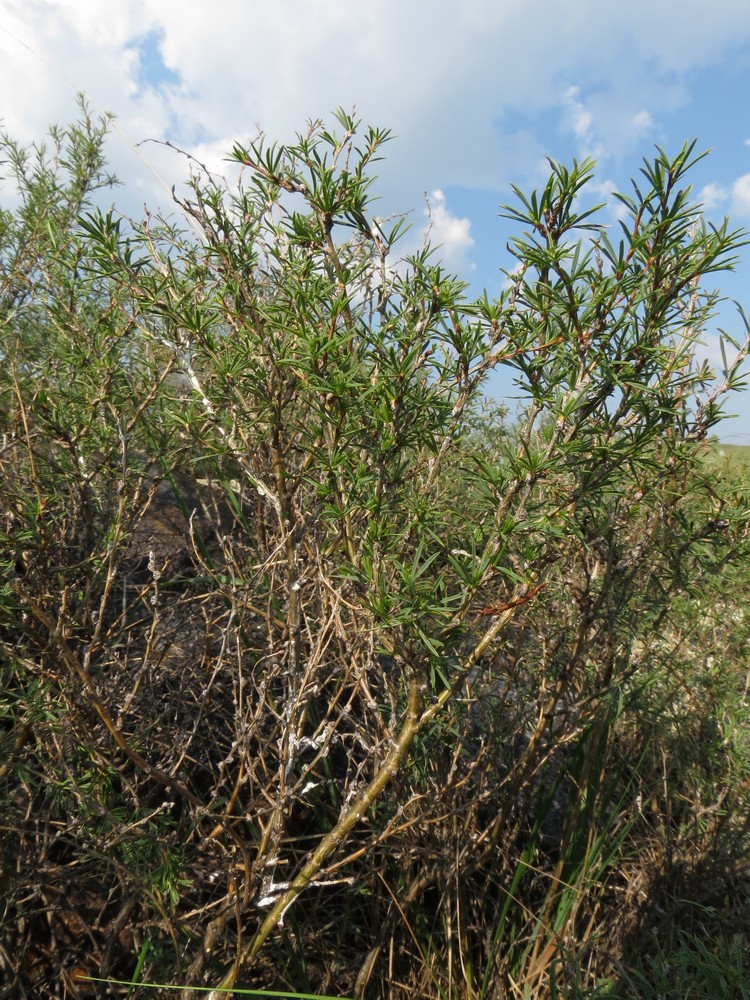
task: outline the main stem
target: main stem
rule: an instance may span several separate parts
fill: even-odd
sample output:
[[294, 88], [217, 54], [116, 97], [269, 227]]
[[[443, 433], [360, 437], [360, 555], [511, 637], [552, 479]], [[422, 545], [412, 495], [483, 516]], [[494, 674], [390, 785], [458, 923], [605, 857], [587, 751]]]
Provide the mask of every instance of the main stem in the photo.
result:
[[411, 682], [408, 703], [403, 726], [396, 742], [390, 751], [383, 765], [362, 794], [340, 817], [336, 825], [325, 837], [285, 892], [281, 894], [230, 970], [225, 974], [218, 987], [209, 996], [209, 1000], [223, 1000], [233, 988], [240, 973], [255, 957], [269, 936], [274, 931], [286, 911], [320, 871], [325, 862], [341, 844], [390, 782], [406, 755], [413, 740], [421, 725], [422, 681], [415, 677]]

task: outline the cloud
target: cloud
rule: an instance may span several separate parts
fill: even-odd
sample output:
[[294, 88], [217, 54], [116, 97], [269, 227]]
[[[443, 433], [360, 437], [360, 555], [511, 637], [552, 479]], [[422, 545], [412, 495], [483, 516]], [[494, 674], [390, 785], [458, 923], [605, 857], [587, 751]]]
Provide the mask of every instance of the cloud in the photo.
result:
[[562, 104], [564, 109], [562, 123], [563, 130], [573, 134], [579, 156], [589, 156], [600, 162], [608, 156], [616, 156], [640, 142], [655, 130], [656, 123], [652, 112], [643, 107], [633, 107], [632, 95], [622, 94], [617, 86], [613, 88], [600, 85], [589, 90], [584, 96], [581, 86], [576, 83], [569, 86], [563, 94]]
[[645, 134], [651, 131], [654, 126], [654, 120], [649, 110], [641, 109], [632, 116], [631, 121], [632, 128], [637, 132], [641, 134]]
[[715, 208], [726, 202], [729, 197], [729, 191], [723, 186], [714, 182], [710, 182], [702, 187], [698, 195], [698, 200], [705, 211], [710, 211]]
[[446, 268], [457, 273], [461, 273], [473, 269], [475, 265], [470, 259], [470, 254], [475, 242], [471, 234], [471, 221], [467, 218], [463, 218], [453, 215], [447, 207], [445, 195], [441, 189], [435, 189], [430, 193], [425, 214], [428, 218], [428, 230], [430, 241], [433, 246], [441, 246], [440, 257]]
[[570, 122], [574, 133], [579, 140], [588, 140], [591, 134], [591, 129], [593, 122], [593, 118], [590, 112], [586, 110], [584, 104], [577, 98], [580, 92], [580, 88], [576, 86], [571, 86], [567, 90], [564, 96], [569, 115]]
[[750, 216], [750, 173], [746, 173], [735, 180], [732, 189], [732, 211], [739, 215]]
[[571, 85], [566, 90], [563, 97], [564, 118], [563, 123], [574, 135], [581, 155], [593, 157], [597, 159], [603, 154], [603, 148], [600, 142], [596, 140], [593, 114], [580, 97], [580, 88], [576, 85]]
[[616, 221], [624, 221], [628, 215], [628, 208], [614, 195], [622, 189], [613, 179], [607, 178], [600, 180], [594, 178], [587, 186], [588, 193], [594, 197], [597, 203], [602, 202]]
[[[659, 131], [660, 117], [690, 99], [685, 76], [697, 67], [725, 64], [731, 53], [750, 42], [750, 9], [745, 0], [723, 0], [706, 20], [702, 0], [633, 0], [626, 20], [618, 7], [595, 0], [455, 0], [375, 0], [363, 6], [320, 0], [281, 0], [249, 4], [240, 0], [214, 0], [209, 6], [194, 0], [108, 0], [5, 0], [0, 38], [0, 92], [14, 97], [2, 108], [5, 129], [24, 142], [41, 136], [49, 122], [68, 122], [74, 114], [74, 90], [83, 87], [97, 107], [115, 112], [122, 135], [109, 144], [113, 168], [135, 188], [135, 201], [166, 202], [166, 193], [137, 161], [132, 147], [143, 138], [170, 139], [216, 162], [228, 153], [227, 137], [255, 136], [259, 124], [271, 139], [290, 140], [310, 117], [327, 116], [335, 106], [355, 107], [365, 122], [392, 128], [398, 140], [386, 149], [388, 162], [374, 191], [382, 196], [382, 213], [419, 211], [423, 190], [460, 186], [506, 192], [510, 181], [525, 185], [545, 174], [544, 155], [568, 157], [560, 126], [582, 154], [612, 159], [641, 152], [642, 135]], [[166, 149], [143, 148], [170, 186], [187, 172], [185, 163]], [[150, 58], [154, 69], [150, 87], [145, 76]]]

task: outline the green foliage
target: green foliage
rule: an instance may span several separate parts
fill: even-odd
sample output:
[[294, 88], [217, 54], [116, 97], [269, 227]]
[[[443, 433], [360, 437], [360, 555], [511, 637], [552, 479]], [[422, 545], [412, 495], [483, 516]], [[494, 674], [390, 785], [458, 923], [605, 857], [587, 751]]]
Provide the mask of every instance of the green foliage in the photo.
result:
[[[187, 228], [150, 216], [135, 225], [95, 206], [91, 196], [108, 181], [101, 156], [104, 126], [83, 113], [80, 125], [52, 134], [52, 152], [4, 144], [19, 190], [18, 207], [2, 215], [2, 286], [0, 603], [3, 844], [13, 863], [3, 949], [24, 955], [21, 971], [8, 971], [10, 988], [41, 991], [82, 960], [71, 926], [88, 926], [86, 970], [101, 975], [382, 996], [395, 989], [447, 997], [560, 995], [638, 973], [634, 957], [658, 912], [681, 918], [678, 901], [692, 892], [720, 924], [733, 918], [744, 941], [749, 922], [726, 901], [741, 883], [749, 833], [746, 681], [748, 484], [715, 473], [706, 451], [727, 392], [741, 388], [746, 336], [716, 378], [694, 355], [719, 302], [702, 280], [733, 265], [746, 237], [726, 224], [711, 228], [689, 198], [695, 144], [646, 160], [615, 239], [586, 199], [594, 164], [551, 165], [548, 185], [504, 210], [520, 229], [512, 247], [518, 262], [498, 295], [472, 301], [428, 245], [402, 261], [394, 256], [403, 221], [384, 223], [371, 213], [372, 168], [389, 136], [338, 111], [335, 130], [315, 122], [290, 145], [237, 145], [231, 157], [244, 168], [235, 189], [197, 171], [180, 206]], [[508, 367], [527, 401], [517, 420], [482, 398], [491, 371]], [[46, 957], [33, 945], [58, 897], [68, 898], [66, 931], [53, 924]]]
[[685, 938], [681, 939], [677, 948], [668, 954], [658, 953], [647, 961], [640, 961], [630, 980], [638, 995], [643, 997], [668, 996], [712, 1000], [720, 998], [745, 998], [750, 996], [750, 970], [747, 963], [747, 953], [744, 941], [739, 937], [709, 945], [699, 938]]

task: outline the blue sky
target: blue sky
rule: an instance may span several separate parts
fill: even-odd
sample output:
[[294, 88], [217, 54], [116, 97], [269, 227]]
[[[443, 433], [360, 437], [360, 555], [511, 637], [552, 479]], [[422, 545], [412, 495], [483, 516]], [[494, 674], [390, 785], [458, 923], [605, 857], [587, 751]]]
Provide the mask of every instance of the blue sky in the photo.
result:
[[[632, 0], [627, 6], [599, 0], [372, 0], [366, 6], [331, 0], [117, 0], [0, 0], [0, 118], [5, 129], [22, 142], [41, 138], [49, 122], [67, 123], [75, 114], [75, 90], [84, 89], [93, 106], [116, 113], [118, 130], [110, 139], [110, 161], [124, 184], [116, 196], [119, 208], [139, 216], [143, 206], [169, 208], [169, 188], [185, 176], [185, 160], [154, 142], [134, 149], [142, 139], [171, 139], [219, 171], [233, 143], [255, 136], [260, 126], [270, 138], [289, 139], [309, 118], [324, 117], [336, 106], [355, 107], [365, 122], [391, 128], [398, 137], [390, 144], [377, 186], [382, 214], [409, 212], [415, 244], [426, 226], [424, 192], [432, 205], [433, 239], [443, 243], [442, 258], [477, 289], [499, 290], [509, 230], [498, 216], [498, 205], [509, 200], [512, 182], [526, 191], [544, 182], [547, 155], [565, 162], [593, 154], [599, 162], [595, 199], [609, 201], [601, 219], [615, 222], [612, 189], [624, 189], [656, 142], [672, 153], [689, 137], [714, 152], [693, 173], [695, 194], [712, 220], [728, 214], [735, 225], [750, 227], [750, 8], [747, 0]], [[728, 409], [739, 416], [721, 426], [722, 439], [750, 445], [750, 392], [731, 398]], [[722, 276], [719, 287], [750, 310], [750, 247], [735, 275]], [[737, 335], [741, 326], [729, 307], [716, 322]], [[718, 361], [718, 340], [710, 337], [706, 356]], [[493, 391], [502, 396], [511, 388], [497, 381]]]

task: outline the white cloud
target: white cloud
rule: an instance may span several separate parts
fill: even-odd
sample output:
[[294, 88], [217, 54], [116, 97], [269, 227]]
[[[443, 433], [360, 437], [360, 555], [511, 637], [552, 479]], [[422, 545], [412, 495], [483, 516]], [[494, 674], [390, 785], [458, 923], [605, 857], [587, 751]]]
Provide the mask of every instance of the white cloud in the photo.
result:
[[651, 114], [648, 110], [642, 109], [632, 116], [631, 121], [631, 125], [636, 132], [643, 134], [650, 132], [654, 126], [654, 121]]
[[750, 216], [750, 173], [746, 173], [735, 180], [732, 189], [732, 211], [741, 215]]
[[588, 192], [595, 197], [597, 203], [601, 199], [615, 220], [620, 221], [624, 221], [628, 215], [628, 209], [621, 201], [613, 196], [621, 189], [613, 180], [609, 178], [601, 180], [594, 178], [587, 187]]
[[580, 98], [580, 89], [576, 84], [568, 87], [563, 96], [563, 105], [565, 110], [564, 123], [572, 132], [576, 139], [581, 155], [594, 157], [598, 159], [602, 154], [603, 150], [600, 142], [596, 140], [593, 114]]
[[[195, 0], [108, 0], [4, 0], [3, 28], [16, 37], [0, 32], [0, 93], [14, 96], [2, 109], [5, 127], [20, 138], [40, 134], [49, 121], [67, 121], [72, 113], [72, 92], [82, 86], [97, 104], [118, 114], [122, 129], [136, 139], [168, 136], [178, 142], [211, 144], [228, 135], [253, 134], [258, 121], [271, 137], [288, 138], [311, 116], [326, 115], [335, 105], [355, 105], [366, 121], [392, 127], [399, 137], [388, 158], [399, 177], [398, 190], [390, 183], [387, 211], [416, 209], [423, 189], [440, 183], [499, 188], [533, 170], [549, 146], [549, 138], [504, 123], [559, 108], [560, 93], [576, 84], [568, 101], [569, 128], [585, 152], [620, 154], [654, 127], [660, 113], [689, 96], [680, 81], [690, 69], [719, 61], [750, 38], [750, 9], [745, 0], [724, 0], [706, 20], [702, 0], [633, 0], [625, 21], [618, 6], [583, 0], [466, 0], [458, 6], [453, 0], [377, 0], [361, 6], [319, 0], [215, 1], [208, 6]], [[163, 64], [180, 78], [155, 94], [139, 85], [139, 60], [132, 43], [150, 32], [158, 33]], [[131, 153], [117, 154], [125, 165]]]
[[710, 211], [715, 208], [726, 202], [729, 196], [729, 191], [723, 186], [714, 182], [710, 182], [702, 187], [698, 195], [698, 200], [705, 211]]
[[589, 89], [584, 96], [581, 86], [573, 83], [563, 93], [563, 129], [571, 133], [575, 138], [579, 155], [592, 157], [600, 162], [607, 154], [617, 155], [655, 130], [656, 125], [652, 113], [643, 107], [633, 110], [633, 95], [626, 95], [620, 92], [619, 86], [609, 87], [599, 86]]
[[585, 141], [589, 139], [593, 122], [593, 118], [590, 112], [586, 110], [584, 105], [578, 98], [580, 91], [579, 86], [570, 86], [565, 93], [564, 97], [568, 112], [569, 120], [574, 133], [578, 139]]
[[428, 218], [428, 235], [432, 245], [441, 247], [440, 256], [445, 267], [454, 272], [461, 273], [474, 268], [474, 264], [470, 259], [470, 254], [475, 242], [471, 234], [471, 221], [467, 218], [463, 218], [453, 215], [447, 207], [445, 195], [441, 189], [435, 189], [430, 193], [425, 214]]

